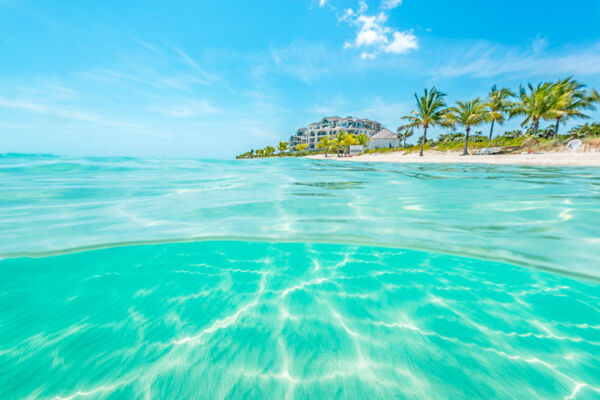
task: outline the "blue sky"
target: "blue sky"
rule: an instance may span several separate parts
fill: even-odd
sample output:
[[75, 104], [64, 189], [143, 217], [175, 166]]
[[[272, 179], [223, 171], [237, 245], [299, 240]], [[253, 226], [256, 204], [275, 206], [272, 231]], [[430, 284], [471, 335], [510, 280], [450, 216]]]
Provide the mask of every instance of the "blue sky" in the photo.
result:
[[[325, 115], [355, 116], [378, 120], [392, 130], [413, 107], [413, 93], [434, 85], [448, 94], [449, 102], [485, 95], [493, 83], [517, 88], [519, 83], [551, 80], [572, 75], [587, 85], [600, 89], [600, 1], [580, 0], [573, 2], [532, 0], [478, 1], [367, 0], [363, 1], [310, 0], [148, 1], [0, 0], [0, 152], [31, 152], [76, 155], [112, 155], [228, 158], [244, 151], [287, 139], [297, 129]], [[519, 121], [512, 121], [505, 128], [518, 127]]]

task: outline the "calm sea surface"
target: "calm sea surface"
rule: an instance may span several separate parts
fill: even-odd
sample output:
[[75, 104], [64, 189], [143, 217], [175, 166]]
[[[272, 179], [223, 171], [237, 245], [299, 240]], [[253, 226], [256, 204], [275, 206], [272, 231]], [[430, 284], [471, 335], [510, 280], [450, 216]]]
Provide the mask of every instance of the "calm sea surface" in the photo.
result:
[[203, 398], [244, 399], [387, 398], [391, 399], [528, 398], [600, 399], [600, 169], [574, 168], [475, 165], [407, 165], [352, 163], [290, 159], [236, 161], [150, 160], [127, 158], [73, 158], [0, 154], [0, 399], [188, 399]]

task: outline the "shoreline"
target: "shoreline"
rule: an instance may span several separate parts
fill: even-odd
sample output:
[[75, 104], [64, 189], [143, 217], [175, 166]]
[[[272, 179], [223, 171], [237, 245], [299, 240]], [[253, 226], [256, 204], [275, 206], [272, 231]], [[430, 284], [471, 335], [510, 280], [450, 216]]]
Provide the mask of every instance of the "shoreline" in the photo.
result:
[[463, 156], [457, 152], [439, 152], [430, 150], [424, 152], [424, 157], [419, 157], [418, 153], [406, 154], [402, 152], [378, 153], [365, 154], [349, 157], [338, 157], [335, 155], [331, 155], [325, 158], [323, 154], [306, 156], [305, 158], [313, 159], [326, 160], [358, 162], [381, 162], [404, 163], [475, 164], [510, 165], [567, 166], [577, 166], [600, 167], [600, 152], [581, 153], [569, 152], [550, 152], [535, 154], [514, 154], [492, 155], [475, 155]]

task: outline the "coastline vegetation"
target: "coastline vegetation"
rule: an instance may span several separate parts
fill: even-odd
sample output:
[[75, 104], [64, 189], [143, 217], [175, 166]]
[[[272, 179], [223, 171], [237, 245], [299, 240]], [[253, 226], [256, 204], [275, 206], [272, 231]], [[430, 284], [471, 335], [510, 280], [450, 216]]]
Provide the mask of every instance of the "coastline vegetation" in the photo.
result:
[[[447, 94], [440, 92], [437, 88], [425, 89], [422, 95], [414, 94], [416, 102], [415, 110], [409, 115], [401, 117], [408, 123], [398, 128], [398, 136], [402, 145], [396, 148], [366, 149], [365, 153], [383, 153], [401, 151], [408, 153], [418, 152], [421, 157], [425, 150], [448, 151], [462, 151], [462, 155], [470, 155], [469, 151], [492, 147], [501, 148], [503, 152], [521, 151], [524, 147], [529, 151], [544, 151], [561, 150], [571, 139], [581, 139], [584, 143], [600, 137], [600, 123], [596, 122], [576, 126], [565, 133], [560, 133], [560, 125], [572, 119], [589, 119], [585, 112], [595, 110], [596, 103], [600, 102], [600, 96], [596, 90], [589, 88], [570, 77], [553, 82], [544, 82], [534, 86], [530, 84], [520, 87], [516, 93], [507, 88], [498, 88], [495, 84], [485, 99], [477, 98], [467, 101], [459, 101], [453, 106], [448, 106], [445, 100]], [[314, 150], [307, 150], [307, 144], [299, 144], [291, 148], [287, 142], [280, 142], [277, 146], [278, 152], [271, 146], [241, 154], [236, 158], [255, 158], [293, 156], [303, 156], [320, 153], [327, 156], [333, 153], [340, 155], [349, 155], [349, 145], [366, 145], [370, 138], [364, 134], [356, 135], [341, 130], [335, 137], [322, 137]], [[512, 118], [522, 118], [521, 130], [507, 131], [500, 135], [494, 137], [494, 129]], [[441, 127], [450, 129], [450, 133], [438, 135], [436, 139], [427, 139], [427, 133], [429, 128]], [[406, 140], [415, 134], [415, 129], [422, 129], [422, 134], [415, 145], [407, 145]], [[489, 135], [485, 136], [481, 130], [471, 134], [471, 129], [490, 123]], [[552, 124], [545, 128], [540, 126], [543, 121]], [[458, 127], [464, 131], [459, 133]]]

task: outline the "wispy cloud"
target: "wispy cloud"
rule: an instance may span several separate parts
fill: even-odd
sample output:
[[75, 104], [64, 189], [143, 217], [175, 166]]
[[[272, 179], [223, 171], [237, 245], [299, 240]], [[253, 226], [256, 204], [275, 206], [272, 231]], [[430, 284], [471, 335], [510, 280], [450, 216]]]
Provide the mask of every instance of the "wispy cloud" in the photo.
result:
[[315, 113], [315, 119], [325, 115], [329, 116], [336, 115], [341, 113], [345, 110], [347, 106], [347, 102], [342, 94], [339, 93], [334, 96], [326, 103], [322, 103], [313, 105], [311, 110], [314, 115]]
[[48, 104], [41, 103], [27, 99], [9, 99], [0, 97], [0, 107], [6, 107], [30, 113], [58, 118], [62, 120], [82, 122], [92, 126], [104, 128], [116, 128], [131, 133], [165, 138], [167, 135], [150, 128], [142, 124], [121, 120], [86, 110], [78, 109], [69, 106]]
[[528, 49], [492, 44], [488, 42], [470, 43], [460, 49], [452, 47], [452, 54], [444, 54], [444, 61], [439, 63], [430, 70], [430, 75], [441, 77], [454, 77], [467, 76], [485, 78], [505, 75], [509, 75], [514, 78], [547, 75], [572, 75], [583, 76], [600, 74], [600, 42], [588, 46], [575, 48], [547, 49], [545, 40], [537, 38]]
[[382, 3], [381, 7], [384, 9], [393, 9], [401, 5], [403, 1], [404, 0], [384, 0]]
[[358, 116], [367, 116], [367, 117], [378, 121], [391, 130], [395, 130], [395, 129], [401, 121], [401, 117], [409, 114], [414, 106], [412, 101], [396, 102], [391, 99], [387, 99], [387, 101], [379, 97], [375, 97], [375, 98], [368, 100], [366, 104], [360, 109], [353, 111], [354, 114]]
[[[332, 62], [332, 49], [328, 48], [323, 43], [315, 43], [303, 41], [297, 41], [283, 47], [270, 49], [270, 53], [271, 57], [266, 66], [264, 63], [259, 67], [262, 69], [267, 69], [269, 73], [275, 72], [282, 73], [298, 78], [304, 82], [310, 84], [317, 78], [329, 73], [340, 66]], [[261, 73], [266, 71], [260, 71]]]
[[102, 119], [98, 115], [85, 111], [69, 109], [69, 108], [53, 106], [37, 102], [27, 99], [11, 99], [0, 97], [0, 107], [5, 107], [33, 112], [33, 113], [50, 115], [52, 116], [70, 119], [88, 122], [98, 122]]
[[207, 88], [221, 79], [218, 75], [206, 71], [187, 53], [179, 47], [172, 45], [161, 46], [134, 39], [139, 46], [123, 55], [118, 63], [65, 74], [61, 76], [30, 77], [21, 81], [2, 82], [0, 93], [0, 108], [12, 109], [16, 120], [27, 118], [36, 122], [40, 130], [77, 127], [87, 134], [93, 132], [110, 131], [117, 135], [130, 133], [166, 138], [172, 136], [148, 121], [160, 122], [164, 128], [168, 128], [167, 119], [201, 118], [218, 113], [219, 109], [208, 99]]
[[151, 110], [165, 115], [177, 118], [187, 118], [201, 116], [218, 113], [220, 110], [212, 105], [209, 101], [205, 100], [200, 101], [194, 100], [189, 100], [176, 105], [153, 108]]

